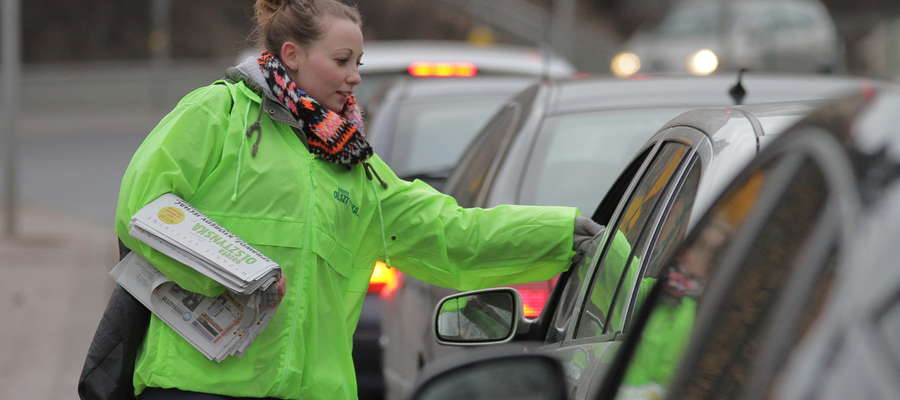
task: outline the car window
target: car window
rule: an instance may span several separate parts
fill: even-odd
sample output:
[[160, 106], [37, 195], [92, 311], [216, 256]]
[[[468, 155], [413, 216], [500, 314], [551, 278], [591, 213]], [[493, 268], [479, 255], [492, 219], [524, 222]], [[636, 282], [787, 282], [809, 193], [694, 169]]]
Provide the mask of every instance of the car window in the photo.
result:
[[580, 315], [576, 330], [576, 338], [602, 336], [607, 332], [606, 325], [608, 320], [618, 320], [620, 315], [609, 316], [610, 307], [623, 280], [633, 281], [639, 272], [640, 261], [636, 256], [637, 246], [642, 231], [653, 212], [658, 200], [689, 150], [689, 146], [674, 142], [665, 142], [643, 175], [624, 208], [615, 227], [608, 227], [609, 231], [606, 248], [594, 275]]
[[617, 398], [625, 399], [657, 396], [662, 398], [692, 330], [697, 301], [710, 277], [711, 262], [721, 251], [743, 223], [759, 199], [764, 184], [770, 172], [768, 167], [757, 171], [723, 197], [714, 207], [708, 216], [706, 223], [701, 223], [689, 238], [686, 246], [682, 247], [675, 259], [667, 260], [667, 276], [654, 291], [658, 298], [643, 313], [650, 314], [633, 333], [640, 335], [639, 339], [624, 372], [623, 381], [619, 387]]
[[703, 331], [708, 332], [703, 340], [703, 349], [688, 367], [692, 373], [683, 387], [689, 398], [692, 394], [713, 393], [726, 398], [737, 397], [739, 389], [747, 383], [756, 354], [744, 350], [760, 348], [760, 333], [770, 319], [770, 311], [779, 299], [809, 238], [813, 233], [828, 200], [828, 185], [821, 171], [812, 159], [806, 157], [775, 202], [774, 208], [738, 259], [737, 276], [733, 285], [716, 305], [721, 312], [712, 317], [716, 328]]
[[486, 122], [499, 108], [506, 97], [497, 97], [483, 96], [476, 99], [459, 100], [442, 102], [414, 103], [408, 102], [400, 105], [397, 117], [398, 125], [395, 134], [392, 167], [399, 176], [407, 176], [416, 174], [445, 173], [455, 165], [463, 151]]
[[719, 25], [721, 17], [719, 9], [716, 5], [710, 6], [708, 5], [698, 6], [694, 3], [686, 6], [677, 8], [664, 19], [656, 30], [656, 34], [662, 37], [705, 36], [713, 35], [720, 31]]
[[548, 118], [541, 129], [526, 172], [529, 178], [523, 184], [520, 202], [524, 204], [570, 206], [578, 207], [582, 215], [590, 215], [596, 207], [600, 198], [607, 192], [628, 161], [659, 128], [684, 110], [680, 108], [652, 108], [648, 109], [622, 110], [567, 114]]
[[657, 278], [662, 268], [662, 261], [668, 258], [674, 250], [676, 245], [680, 243], [686, 234], [692, 208], [698, 189], [701, 173], [701, 163], [698, 159], [694, 159], [683, 182], [679, 188], [677, 193], [660, 226], [656, 234], [657, 238], [652, 245], [645, 275], [652, 278]]
[[[669, 264], [659, 300], [655, 301], [625, 373], [618, 397], [646, 394], [698, 398], [712, 393], [723, 398], [737, 397], [736, 391], [750, 376], [750, 360], [759, 347], [758, 339], [768, 320], [767, 310], [778, 298], [788, 280], [792, 265], [814, 231], [828, 198], [826, 181], [811, 159], [805, 159], [798, 167], [797, 158], [789, 158], [774, 171], [764, 167], [751, 175], [721, 199]], [[683, 379], [673, 386], [675, 368], [678, 363]], [[692, 334], [690, 353], [685, 353]], [[697, 308], [707, 311], [698, 317]]]
[[[582, 259], [577, 265], [573, 265], [565, 276], [565, 280], [561, 279], [563, 292], [553, 314], [552, 322], [545, 339], [547, 343], [553, 343], [563, 340], [573, 324], [569, 324], [575, 314], [576, 299], [586, 281], [589, 277], [588, 273], [597, 254], [596, 250]], [[639, 171], [645, 160], [652, 150], [652, 146], [643, 151], [624, 169], [613, 188], [605, 194], [602, 203], [610, 204], [607, 208], [614, 208], [626, 191], [627, 185]], [[610, 217], [597, 221], [597, 212], [594, 216], [595, 221], [605, 225]], [[604, 208], [603, 204], [597, 208]]]
[[503, 148], [514, 136], [517, 130], [524, 121], [523, 110], [530, 110], [539, 86], [533, 86], [519, 94], [511, 101], [504, 105], [500, 109], [477, 135], [476, 139], [467, 147], [478, 151], [464, 151], [464, 155], [459, 162], [460, 168], [452, 174], [446, 186], [447, 192], [453, 196], [462, 207], [474, 207], [491, 171], [491, 168], [496, 158], [502, 155]]

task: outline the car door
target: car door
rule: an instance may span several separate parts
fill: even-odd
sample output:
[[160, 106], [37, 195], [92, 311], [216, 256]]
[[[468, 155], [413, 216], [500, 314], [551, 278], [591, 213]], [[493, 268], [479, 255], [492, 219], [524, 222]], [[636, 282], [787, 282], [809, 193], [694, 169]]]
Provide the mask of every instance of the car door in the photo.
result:
[[[577, 399], [582, 397], [588, 390], [594, 376], [608, 365], [625, 329], [628, 314], [640, 295], [653, 282], [639, 283], [646, 267], [659, 257], [651, 251], [650, 242], [658, 236], [660, 226], [666, 221], [677, 221], [675, 214], [689, 210], [699, 177], [699, 155], [696, 148], [707, 148], [709, 144], [705, 136], [691, 128], [677, 127], [657, 136], [650, 147], [636, 159], [643, 161], [626, 191], [619, 196], [617, 209], [595, 254], [599, 255], [575, 267], [569, 275], [558, 306], [549, 327], [546, 339], [548, 346], [565, 360], [568, 375]], [[604, 202], [612, 203], [608, 197]], [[675, 213], [668, 213], [675, 207]]]

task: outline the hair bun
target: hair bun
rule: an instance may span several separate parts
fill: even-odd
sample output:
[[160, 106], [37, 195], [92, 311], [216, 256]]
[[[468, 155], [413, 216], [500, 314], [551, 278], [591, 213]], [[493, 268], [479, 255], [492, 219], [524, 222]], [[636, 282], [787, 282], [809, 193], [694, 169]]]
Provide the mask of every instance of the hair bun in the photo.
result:
[[255, 8], [259, 11], [266, 11], [270, 13], [274, 13], [287, 5], [291, 0], [256, 0]]

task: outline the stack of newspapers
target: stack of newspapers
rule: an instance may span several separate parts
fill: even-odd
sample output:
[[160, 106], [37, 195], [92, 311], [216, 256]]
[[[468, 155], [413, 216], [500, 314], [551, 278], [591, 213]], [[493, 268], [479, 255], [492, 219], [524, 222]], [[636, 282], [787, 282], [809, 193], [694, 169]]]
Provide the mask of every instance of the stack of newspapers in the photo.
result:
[[280, 268], [277, 264], [220, 226], [175, 195], [165, 194], [143, 208], [133, 216], [130, 227], [130, 234], [157, 250], [219, 282], [229, 289], [220, 296], [209, 297], [184, 290], [157, 270], [148, 260], [133, 252], [116, 265], [110, 273], [117, 283], [124, 288], [152, 312], [211, 360], [219, 362], [232, 355], [240, 356], [255, 338], [268, 324], [276, 310], [279, 300], [275, 283], [280, 277]]

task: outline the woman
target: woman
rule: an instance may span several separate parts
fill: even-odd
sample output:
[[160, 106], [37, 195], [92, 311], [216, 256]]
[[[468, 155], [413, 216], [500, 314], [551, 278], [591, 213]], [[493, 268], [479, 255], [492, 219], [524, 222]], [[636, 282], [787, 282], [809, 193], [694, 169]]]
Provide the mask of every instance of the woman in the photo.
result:
[[[259, 58], [249, 60], [229, 70], [228, 79], [189, 93], [157, 126], [138, 149], [124, 175], [118, 203], [116, 229], [123, 243], [152, 262], [157, 268], [187, 290], [211, 296], [225, 290], [219, 284], [161, 254], [128, 235], [128, 221], [136, 211], [165, 192], [175, 193], [281, 265], [286, 293], [273, 320], [241, 358], [230, 358], [220, 363], [211, 362], [158, 319], [153, 316], [135, 366], [134, 389], [141, 399], [218, 399], [236, 397], [292, 399], [352, 399], [357, 397], [351, 354], [352, 338], [374, 263], [380, 259], [414, 277], [438, 285], [463, 290], [547, 279], [567, 268], [572, 257], [575, 208], [504, 206], [488, 209], [460, 209], [453, 199], [420, 182], [401, 181], [372, 151], [364, 137], [363, 122], [352, 94], [360, 79], [358, 68], [364, 50], [358, 11], [336, 0], [257, 0], [256, 5], [257, 31], [264, 51]], [[596, 231], [584, 230], [583, 240]]]

